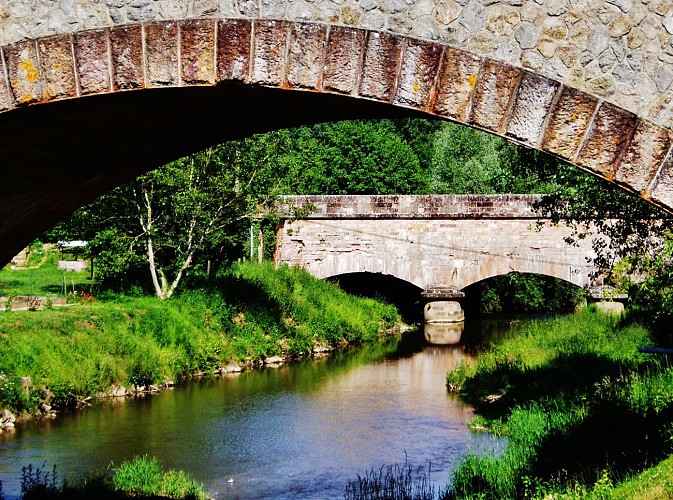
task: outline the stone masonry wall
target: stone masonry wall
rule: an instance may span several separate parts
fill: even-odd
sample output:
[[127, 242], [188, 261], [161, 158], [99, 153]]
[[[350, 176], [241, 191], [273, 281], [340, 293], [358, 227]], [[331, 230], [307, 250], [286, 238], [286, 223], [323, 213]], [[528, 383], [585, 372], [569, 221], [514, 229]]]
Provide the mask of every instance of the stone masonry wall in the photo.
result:
[[543, 218], [538, 211], [534, 209], [534, 203], [542, 198], [540, 194], [522, 195], [500, 194], [496, 195], [323, 195], [283, 196], [278, 208], [281, 218], [295, 218], [297, 209], [304, 209], [308, 213], [302, 214], [302, 219], [412, 219], [416, 218], [425, 219], [439, 218], [443, 219], [462, 218], [472, 219], [485, 218], [505, 219], [510, 218], [539, 220]]
[[[569, 246], [563, 239], [571, 232], [567, 227], [546, 225], [539, 229], [530, 206], [531, 197], [500, 196], [486, 197], [469, 196], [437, 197], [432, 205], [433, 197], [312, 197], [321, 211], [312, 214], [310, 219], [285, 220], [279, 230], [275, 257], [276, 263], [302, 267], [318, 278], [326, 278], [343, 274], [367, 272], [391, 275], [425, 289], [433, 285], [443, 285], [460, 289], [487, 278], [515, 271], [553, 276], [581, 286], [592, 285], [591, 274], [595, 269], [586, 260], [595, 256], [590, 242], [585, 239], [577, 246]], [[369, 214], [364, 213], [368, 206], [373, 211]]]
[[23, 40], [96, 28], [148, 21], [235, 17], [310, 21], [389, 32], [437, 41], [534, 72], [604, 99], [665, 127], [673, 128], [673, 2], [667, 0], [149, 0], [0, 0], [0, 46]]

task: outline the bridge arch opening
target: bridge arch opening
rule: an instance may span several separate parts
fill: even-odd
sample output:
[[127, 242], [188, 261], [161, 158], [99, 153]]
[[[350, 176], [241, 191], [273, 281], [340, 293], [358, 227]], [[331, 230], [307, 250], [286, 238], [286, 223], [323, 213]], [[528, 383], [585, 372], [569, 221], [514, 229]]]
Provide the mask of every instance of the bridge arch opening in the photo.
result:
[[559, 81], [519, 67], [438, 42], [332, 24], [240, 18], [146, 22], [21, 41], [0, 48], [0, 125], [5, 182], [0, 194], [0, 261], [7, 262], [22, 246], [70, 212], [128, 179], [187, 153], [223, 141], [278, 128], [346, 118], [422, 115], [436, 116], [490, 132], [527, 147], [542, 150], [617, 184], [669, 211], [673, 209], [673, 135], [670, 129]]
[[492, 276], [479, 281], [468, 286], [463, 289], [465, 296], [463, 308], [469, 317], [475, 317], [486, 314], [509, 313], [547, 313], [570, 312], [586, 301], [586, 290], [569, 281], [552, 276], [532, 273], [510, 272], [510, 273]]
[[326, 281], [337, 284], [340, 288], [350, 294], [365, 297], [378, 298], [396, 306], [402, 315], [405, 322], [412, 324], [421, 323], [423, 319], [422, 301], [421, 296], [422, 288], [394, 276], [379, 273], [359, 272], [336, 275], [326, 278]]

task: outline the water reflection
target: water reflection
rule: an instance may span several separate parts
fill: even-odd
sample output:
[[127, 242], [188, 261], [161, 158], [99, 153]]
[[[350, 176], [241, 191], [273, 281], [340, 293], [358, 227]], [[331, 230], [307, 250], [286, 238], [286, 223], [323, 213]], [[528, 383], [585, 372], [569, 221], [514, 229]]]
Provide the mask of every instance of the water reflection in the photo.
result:
[[423, 323], [424, 335], [427, 342], [434, 345], [456, 345], [460, 343], [465, 326], [465, 321], [459, 322]]
[[28, 464], [56, 464], [62, 476], [102, 469], [138, 454], [156, 456], [165, 467], [188, 470], [221, 498], [343, 498], [345, 483], [365, 471], [386, 464], [403, 463], [407, 455], [411, 463], [425, 467], [432, 462], [432, 481], [443, 486], [460, 457], [466, 453], [471, 435], [467, 427], [473, 410], [446, 392], [445, 374], [465, 357], [463, 346], [427, 346], [420, 332], [395, 344], [370, 346], [317, 361], [308, 361], [221, 378], [196, 382], [145, 399], [99, 404], [76, 415], [64, 415], [51, 422], [25, 424], [0, 441], [0, 474], [7, 499], [18, 493], [20, 468]]

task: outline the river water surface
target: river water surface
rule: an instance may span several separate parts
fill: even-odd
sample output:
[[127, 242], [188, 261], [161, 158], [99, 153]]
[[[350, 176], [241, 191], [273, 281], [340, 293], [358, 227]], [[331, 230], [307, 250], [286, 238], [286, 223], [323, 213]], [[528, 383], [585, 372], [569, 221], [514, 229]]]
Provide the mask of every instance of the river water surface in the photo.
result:
[[19, 495], [21, 467], [29, 465], [51, 468], [55, 463], [61, 478], [103, 469], [137, 455], [156, 456], [163, 467], [187, 470], [219, 498], [343, 498], [346, 483], [373, 468], [408, 461], [416, 467], [431, 468], [430, 480], [437, 486], [445, 485], [453, 468], [470, 447], [480, 449], [498, 445], [489, 435], [471, 433], [467, 425], [473, 415], [472, 409], [447, 392], [444, 375], [466, 356], [464, 346], [432, 346], [425, 344], [420, 333], [414, 333], [398, 344], [383, 346], [366, 346], [320, 360], [309, 360], [272, 369], [252, 370], [218, 379], [194, 382], [145, 398], [97, 404], [85, 410], [50, 421], [21, 424], [14, 433], [0, 435], [0, 475], [7, 500]]

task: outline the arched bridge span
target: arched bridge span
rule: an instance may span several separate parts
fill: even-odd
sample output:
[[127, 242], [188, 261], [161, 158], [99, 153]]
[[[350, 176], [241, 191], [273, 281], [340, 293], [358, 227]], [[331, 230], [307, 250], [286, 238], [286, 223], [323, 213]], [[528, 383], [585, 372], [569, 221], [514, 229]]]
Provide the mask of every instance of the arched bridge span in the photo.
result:
[[[543, 218], [532, 210], [536, 195], [471, 195], [467, 196], [307, 196], [285, 197], [284, 202], [286, 217], [278, 230], [275, 263], [302, 267], [318, 278], [329, 278], [345, 274], [366, 272], [393, 276], [425, 290], [438, 286], [459, 290], [487, 278], [515, 271], [548, 275], [585, 287], [592, 285], [595, 268], [588, 261], [595, 256], [590, 241], [582, 240], [577, 247], [569, 245], [563, 240], [571, 231], [565, 226], [544, 225], [539, 229], [536, 223]], [[307, 218], [292, 220], [292, 207], [308, 206], [317, 207]]]
[[547, 1], [419, 0], [411, 2], [356, 0], [341, 3], [324, 1], [158, 0], [151, 2], [102, 2], [95, 0], [40, 2], [17, 0], [0, 4], [0, 150], [4, 183], [0, 189], [0, 262], [6, 262], [21, 246], [69, 212], [119, 183], [173, 158], [210, 144], [275, 128], [341, 118], [423, 113], [478, 127], [524, 145], [546, 151], [618, 184], [670, 211], [673, 207], [673, 159], [671, 154], [673, 115], [673, 6], [668, 1], [560, 0]]

